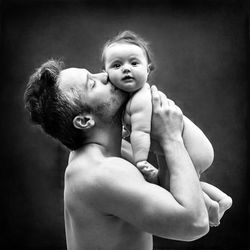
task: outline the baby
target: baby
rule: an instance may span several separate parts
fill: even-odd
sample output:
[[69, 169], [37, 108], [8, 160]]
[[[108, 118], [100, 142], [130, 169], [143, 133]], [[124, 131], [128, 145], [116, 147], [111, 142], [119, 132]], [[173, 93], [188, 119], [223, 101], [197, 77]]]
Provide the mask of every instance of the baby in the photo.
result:
[[146, 82], [151, 69], [151, 59], [146, 48], [147, 44], [133, 33], [128, 31], [125, 31], [106, 44], [103, 51], [102, 56], [104, 70], [108, 73], [110, 81], [119, 88], [127, 92], [131, 92], [131, 98], [127, 104], [124, 116], [124, 124], [126, 128], [131, 131], [130, 138], [133, 154], [134, 161], [137, 166], [144, 165], [148, 157], [150, 146], [151, 117], [152, 111], [151, 94], [150, 87]]
[[[117, 87], [132, 94], [126, 106], [124, 117], [124, 125], [131, 132], [130, 136], [130, 140], [132, 148], [133, 157], [133, 161], [139, 169], [143, 172], [145, 176], [148, 176], [147, 180], [156, 183], [157, 169], [152, 168], [150, 164], [147, 161], [150, 145], [151, 118], [152, 112], [151, 93], [149, 84], [147, 83], [148, 77], [153, 68], [150, 51], [147, 42], [136, 34], [130, 31], [124, 31], [116, 36], [105, 44], [103, 49], [102, 56], [103, 69], [108, 73], [110, 81]], [[231, 198], [216, 188], [211, 185], [203, 185], [204, 197], [209, 209], [214, 205], [214, 201], [218, 203], [222, 213], [231, 206]], [[194, 163], [196, 169], [199, 174], [200, 170], [192, 157], [192, 153], [189, 152], [190, 156]], [[202, 132], [200, 137], [203, 141], [207, 140], [210, 145], [210, 143]], [[191, 123], [188, 119], [184, 120], [184, 128], [185, 126], [185, 121], [189, 127]], [[192, 149], [192, 144], [190, 147], [190, 139], [186, 144], [188, 147]], [[185, 143], [185, 139], [189, 136], [183, 136], [184, 142]], [[196, 158], [201, 156], [196, 154]], [[193, 146], [196, 150], [198, 147]], [[211, 164], [204, 168], [208, 168]]]

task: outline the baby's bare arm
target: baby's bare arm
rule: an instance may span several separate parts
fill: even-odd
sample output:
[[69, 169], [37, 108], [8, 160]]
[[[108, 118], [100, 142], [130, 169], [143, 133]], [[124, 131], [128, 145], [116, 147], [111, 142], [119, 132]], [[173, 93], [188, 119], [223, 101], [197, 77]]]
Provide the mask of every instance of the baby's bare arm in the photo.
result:
[[[150, 142], [151, 120], [152, 109], [151, 96], [150, 89], [146, 86], [145, 86], [131, 97], [130, 105], [127, 106], [126, 112], [128, 115], [124, 117], [125, 119], [125, 123], [131, 125], [131, 130], [130, 139], [133, 151], [134, 159], [136, 163], [142, 161], [146, 161], [147, 159], [150, 146]], [[126, 118], [129, 115], [130, 120], [126, 120]]]
[[126, 112], [130, 115], [131, 130], [134, 131], [142, 131], [150, 134], [151, 124], [152, 106], [150, 89], [146, 84], [143, 88], [138, 91], [131, 97], [130, 104], [127, 108]]

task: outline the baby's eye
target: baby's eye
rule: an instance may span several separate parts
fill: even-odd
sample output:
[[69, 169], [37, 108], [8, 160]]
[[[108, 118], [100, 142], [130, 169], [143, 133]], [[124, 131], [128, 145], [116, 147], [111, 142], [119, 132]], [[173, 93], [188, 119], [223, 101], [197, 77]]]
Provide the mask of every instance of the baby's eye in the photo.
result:
[[115, 68], [119, 68], [121, 65], [122, 64], [116, 63], [112, 66]]
[[133, 61], [131, 64], [134, 66], [138, 65], [138, 62], [137, 61]]

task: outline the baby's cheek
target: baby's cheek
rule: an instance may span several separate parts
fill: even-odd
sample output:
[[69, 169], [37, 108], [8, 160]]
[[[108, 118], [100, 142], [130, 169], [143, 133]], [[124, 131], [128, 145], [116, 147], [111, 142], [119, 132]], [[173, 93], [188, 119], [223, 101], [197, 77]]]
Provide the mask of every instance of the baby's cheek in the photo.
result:
[[128, 90], [124, 89], [124, 86], [122, 82], [120, 82], [119, 78], [115, 76], [112, 76], [109, 78], [112, 83], [113, 84], [118, 88], [123, 90], [126, 91]]
[[115, 85], [119, 84], [118, 83], [118, 79], [117, 75], [112, 72], [108, 71], [107, 71], [110, 81]]

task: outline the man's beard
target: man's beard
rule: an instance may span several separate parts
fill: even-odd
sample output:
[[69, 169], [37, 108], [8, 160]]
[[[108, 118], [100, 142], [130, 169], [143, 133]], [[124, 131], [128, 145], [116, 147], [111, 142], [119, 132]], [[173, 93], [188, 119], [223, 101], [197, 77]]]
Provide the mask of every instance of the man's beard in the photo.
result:
[[116, 126], [121, 125], [124, 112], [129, 96], [129, 94], [123, 91], [117, 90], [116, 89], [116, 93], [113, 92], [114, 94], [107, 102], [100, 104], [94, 108], [94, 114], [96, 114], [102, 122], [107, 123], [109, 123], [112, 127], [112, 125]]

